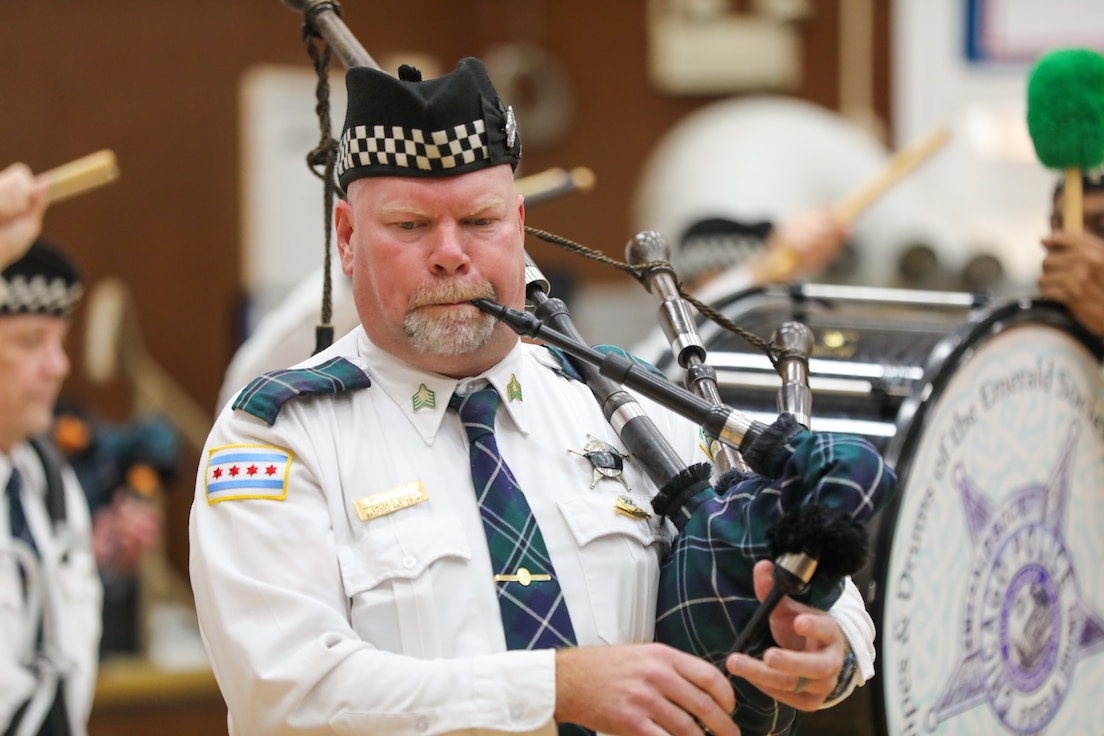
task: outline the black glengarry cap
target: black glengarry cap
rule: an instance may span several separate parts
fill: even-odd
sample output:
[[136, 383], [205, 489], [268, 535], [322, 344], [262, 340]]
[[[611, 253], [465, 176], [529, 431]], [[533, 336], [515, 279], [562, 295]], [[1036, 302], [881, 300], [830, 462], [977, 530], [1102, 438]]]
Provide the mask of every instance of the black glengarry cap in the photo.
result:
[[397, 78], [382, 71], [366, 67], [352, 67], [346, 74], [348, 101], [346, 118], [337, 156], [335, 175], [342, 190], [359, 177], [394, 176], [437, 178], [457, 175], [508, 163], [515, 171], [522, 153], [514, 113], [500, 99], [482, 63], [471, 57], [461, 60], [452, 72], [434, 79], [422, 80], [421, 73], [412, 66], [402, 65]]
[[22, 257], [8, 266], [0, 276], [0, 317], [18, 315], [44, 315], [66, 318], [75, 307], [83, 292], [80, 274], [74, 262], [58, 248], [45, 240], [39, 239], [34, 242]]

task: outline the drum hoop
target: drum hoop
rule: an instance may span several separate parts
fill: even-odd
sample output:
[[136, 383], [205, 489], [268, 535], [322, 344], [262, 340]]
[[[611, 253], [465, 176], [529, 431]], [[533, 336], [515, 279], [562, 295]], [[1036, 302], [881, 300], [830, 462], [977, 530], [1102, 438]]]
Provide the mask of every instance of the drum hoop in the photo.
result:
[[[891, 440], [885, 453], [886, 463], [893, 467], [898, 477], [900, 491], [868, 525], [878, 530], [873, 561], [873, 580], [876, 587], [873, 601], [867, 601], [876, 625], [881, 625], [885, 617], [885, 589], [889, 573], [889, 558], [895, 530], [884, 525], [896, 523], [914, 452], [924, 429], [930, 418], [930, 409], [935, 402], [921, 400], [921, 395], [927, 392], [930, 397], [939, 397], [950, 380], [972, 356], [972, 351], [1009, 327], [1025, 323], [1055, 326], [1080, 342], [1098, 362], [1104, 363], [1104, 343], [1071, 317], [1063, 305], [1046, 300], [1026, 298], [1005, 304], [968, 320], [964, 327], [942, 339], [931, 352], [925, 367], [924, 375], [899, 409], [896, 423], [899, 431], [902, 422], [908, 420], [907, 429], [903, 434], [898, 431]], [[893, 736], [888, 730], [885, 689], [879, 683], [871, 697], [875, 729], [878, 736]], [[875, 639], [876, 661], [885, 662], [885, 631]], [[906, 458], [900, 466], [896, 462], [902, 457]], [[892, 681], [883, 677], [882, 684]]]
[[[791, 284], [772, 284], [753, 286], [721, 298], [709, 305], [721, 313], [742, 302], [749, 302], [753, 309], [760, 299], [788, 299], [790, 311], [799, 312], [807, 305], [816, 305], [829, 308], [836, 304], [855, 304], [859, 303], [910, 306], [940, 309], [962, 309], [972, 311], [987, 307], [990, 303], [990, 295], [983, 293], [957, 292], [937, 292], [887, 287], [872, 287], [796, 282]], [[703, 315], [697, 314], [695, 319], [702, 342], [707, 345], [718, 335], [729, 331]], [[674, 356], [667, 350], [655, 363], [655, 367], [666, 373], [676, 367]]]

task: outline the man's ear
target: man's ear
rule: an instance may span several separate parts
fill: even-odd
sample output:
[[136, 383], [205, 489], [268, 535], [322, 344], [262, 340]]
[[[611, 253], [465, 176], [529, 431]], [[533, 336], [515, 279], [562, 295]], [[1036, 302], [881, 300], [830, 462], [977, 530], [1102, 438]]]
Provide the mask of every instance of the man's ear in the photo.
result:
[[346, 199], [336, 201], [334, 215], [334, 221], [338, 252], [343, 273], [351, 276], [354, 250], [351, 242], [354, 230], [352, 207]]

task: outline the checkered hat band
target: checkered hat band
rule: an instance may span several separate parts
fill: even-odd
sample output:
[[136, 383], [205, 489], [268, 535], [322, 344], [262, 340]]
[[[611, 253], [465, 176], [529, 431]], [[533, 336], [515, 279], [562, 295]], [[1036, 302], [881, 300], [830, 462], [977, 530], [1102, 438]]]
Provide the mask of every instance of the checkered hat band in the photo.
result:
[[79, 283], [68, 284], [63, 278], [48, 279], [44, 276], [35, 276], [29, 279], [23, 275], [17, 275], [10, 279], [0, 279], [0, 313], [11, 314], [44, 314], [56, 316], [65, 316], [71, 312], [79, 300], [83, 292], [83, 286]]
[[339, 178], [353, 168], [379, 165], [430, 171], [444, 171], [490, 158], [485, 125], [483, 119], [433, 132], [398, 126], [355, 126], [345, 131], [340, 142], [335, 174]]
[[693, 279], [713, 271], [744, 262], [764, 246], [764, 240], [755, 237], [725, 234], [697, 235], [686, 240], [679, 248], [672, 253], [669, 260], [677, 275], [684, 279]]

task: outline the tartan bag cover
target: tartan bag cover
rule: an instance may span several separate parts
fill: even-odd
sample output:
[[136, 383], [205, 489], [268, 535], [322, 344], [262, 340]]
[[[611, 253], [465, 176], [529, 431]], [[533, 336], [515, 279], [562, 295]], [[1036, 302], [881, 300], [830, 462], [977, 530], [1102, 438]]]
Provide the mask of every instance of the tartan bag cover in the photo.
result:
[[[754, 563], [770, 556], [768, 531], [775, 521], [803, 504], [818, 504], [831, 513], [847, 515], [856, 522], [864, 522], [896, 493], [896, 477], [873, 446], [863, 438], [835, 433], [812, 433], [802, 428], [792, 434], [769, 459], [766, 476], [742, 473], [729, 488], [699, 492], [673, 519], [680, 533], [661, 567], [657, 611], [656, 640], [702, 657], [722, 668], [738, 635], [759, 605], [751, 582]], [[796, 710], [772, 699], [742, 679], [729, 676], [738, 696], [734, 719], [745, 736], [788, 734], [796, 728]], [[826, 611], [842, 594], [843, 578], [817, 572], [797, 601]], [[756, 656], [773, 644], [768, 627], [748, 651]]]

